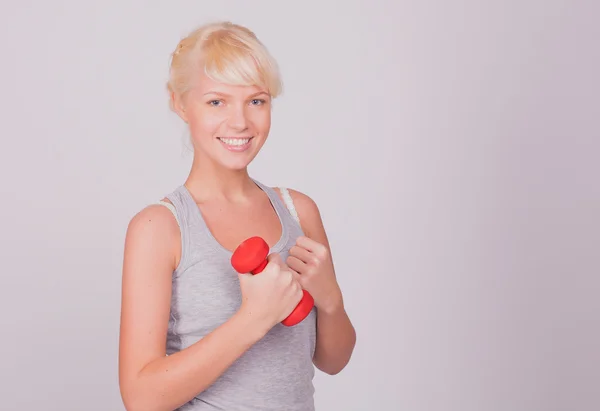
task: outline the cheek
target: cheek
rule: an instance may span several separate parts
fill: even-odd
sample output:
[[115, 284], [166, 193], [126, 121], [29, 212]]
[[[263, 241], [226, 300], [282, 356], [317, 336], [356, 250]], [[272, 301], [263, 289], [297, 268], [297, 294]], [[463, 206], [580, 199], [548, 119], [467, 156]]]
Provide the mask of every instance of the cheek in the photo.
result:
[[270, 129], [271, 123], [271, 114], [270, 110], [266, 110], [258, 113], [254, 116], [253, 123], [257, 129], [258, 129], [263, 133], [268, 133]]
[[213, 113], [208, 113], [197, 111], [189, 118], [189, 124], [190, 130], [195, 136], [200, 137], [208, 136], [211, 137], [218, 132], [219, 128], [223, 122], [224, 119], [218, 116]]

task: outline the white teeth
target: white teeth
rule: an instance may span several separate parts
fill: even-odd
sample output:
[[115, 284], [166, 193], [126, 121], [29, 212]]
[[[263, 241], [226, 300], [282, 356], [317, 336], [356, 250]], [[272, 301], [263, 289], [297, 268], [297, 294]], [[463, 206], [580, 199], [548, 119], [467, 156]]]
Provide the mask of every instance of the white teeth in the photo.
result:
[[221, 138], [219, 139], [225, 143], [225, 144], [235, 146], [240, 146], [246, 144], [250, 141], [250, 138], [241, 138], [243, 139], [235, 138]]

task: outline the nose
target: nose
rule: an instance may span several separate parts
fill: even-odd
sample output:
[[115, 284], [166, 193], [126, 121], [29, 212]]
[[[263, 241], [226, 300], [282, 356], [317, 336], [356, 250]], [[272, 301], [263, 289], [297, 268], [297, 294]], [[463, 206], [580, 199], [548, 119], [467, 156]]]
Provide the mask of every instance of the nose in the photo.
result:
[[248, 122], [245, 107], [242, 105], [237, 105], [232, 107], [229, 117], [229, 126], [237, 131], [242, 131], [246, 129]]

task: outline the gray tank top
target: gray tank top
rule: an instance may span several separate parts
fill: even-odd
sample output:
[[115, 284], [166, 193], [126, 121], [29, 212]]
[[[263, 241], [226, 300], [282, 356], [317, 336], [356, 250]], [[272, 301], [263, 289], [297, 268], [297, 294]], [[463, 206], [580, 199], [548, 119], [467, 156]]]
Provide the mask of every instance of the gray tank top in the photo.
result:
[[[313, 380], [315, 369], [312, 362], [316, 337], [316, 310], [314, 309], [305, 320], [290, 328], [277, 323], [267, 334], [240, 357], [209, 387], [179, 409], [183, 411], [218, 410], [238, 411], [263, 410], [309, 411], [314, 410], [314, 393]], [[172, 290], [171, 309], [167, 338], [167, 354], [170, 355], [195, 343], [231, 317], [238, 309], [241, 303], [241, 294], [238, 274], [230, 264], [231, 252], [219, 244], [209, 230], [196, 203], [186, 187], [182, 185], [166, 197], [174, 204], [171, 208], [177, 219], [181, 231], [182, 251], [180, 262], [172, 276]], [[258, 187], [266, 193], [279, 217], [282, 228], [282, 236], [270, 251], [279, 253], [284, 261], [299, 235], [303, 234], [289, 196], [284, 203], [273, 189], [255, 180]]]

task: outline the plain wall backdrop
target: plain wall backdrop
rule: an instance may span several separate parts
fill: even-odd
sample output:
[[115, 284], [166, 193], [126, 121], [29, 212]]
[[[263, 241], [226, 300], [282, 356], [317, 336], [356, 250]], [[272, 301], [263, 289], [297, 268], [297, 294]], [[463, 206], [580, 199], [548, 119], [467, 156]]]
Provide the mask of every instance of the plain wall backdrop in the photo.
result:
[[123, 410], [118, 389], [117, 369], [122, 251], [126, 225], [138, 210], [159, 199], [185, 180], [191, 161], [184, 124], [169, 110], [166, 89], [169, 55], [181, 37], [200, 23], [224, 19], [249, 26], [267, 46], [280, 63], [286, 90], [275, 105], [271, 137], [251, 167], [251, 174], [266, 184], [291, 187], [311, 195], [319, 205], [331, 241], [337, 273], [359, 339], [350, 365], [337, 377], [318, 373], [315, 379], [317, 410], [438, 411], [579, 411], [600, 409], [600, 315], [600, 124], [600, 33], [597, 1], [382, 1], [224, 2], [115, 0], [98, 2], [60, 1], [2, 2], [0, 7], [0, 79], [1, 262], [0, 408], [4, 410]]

